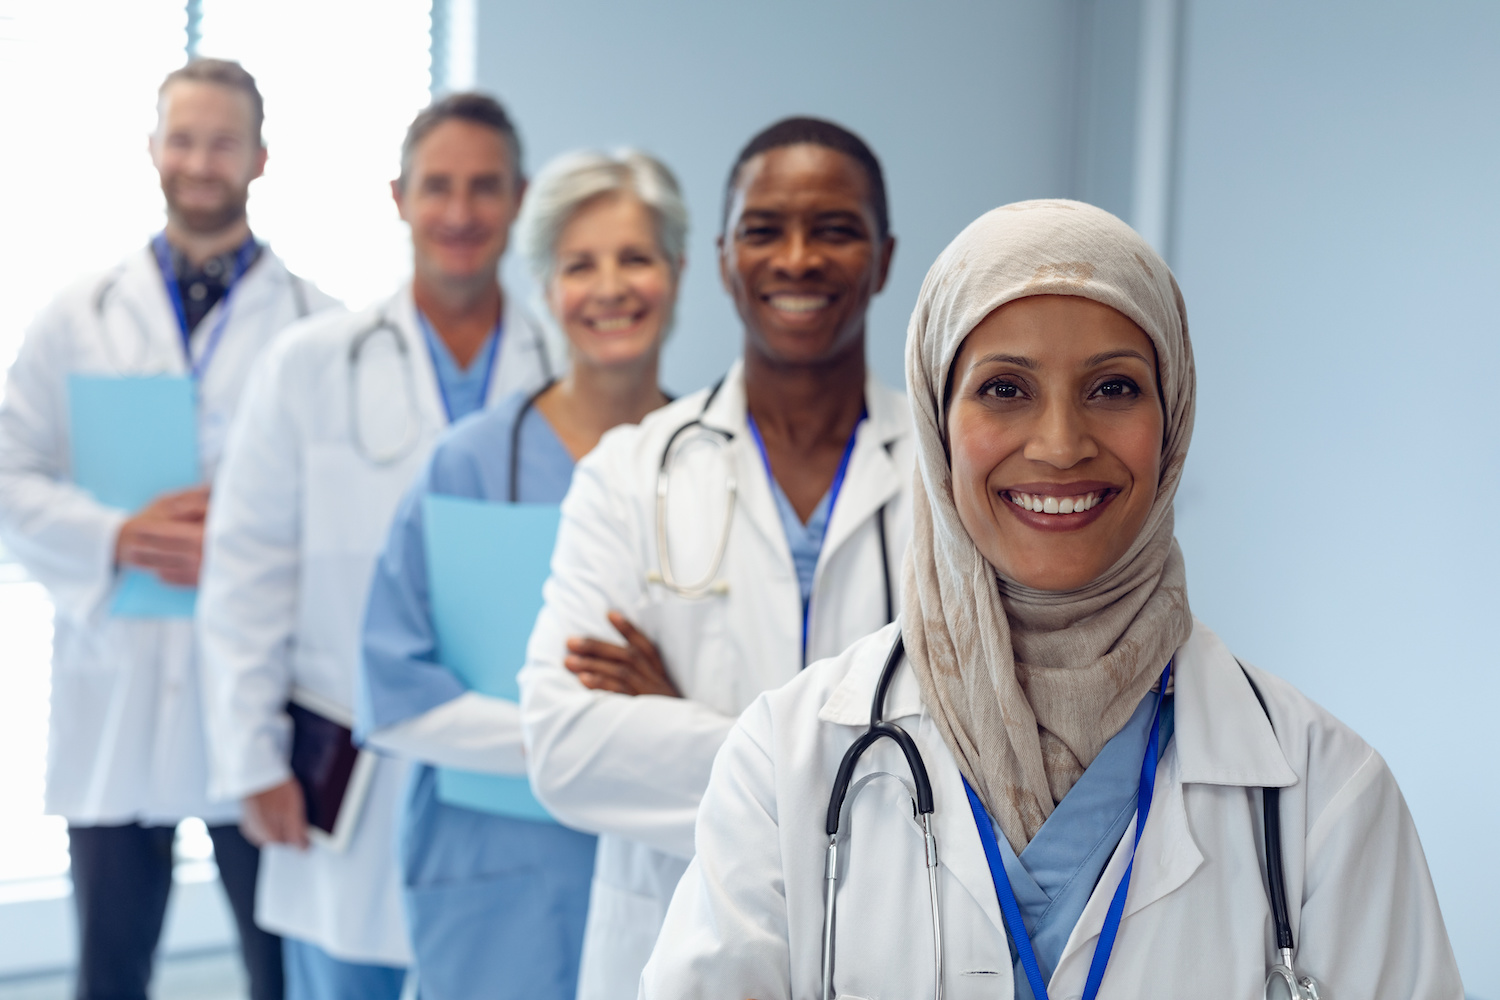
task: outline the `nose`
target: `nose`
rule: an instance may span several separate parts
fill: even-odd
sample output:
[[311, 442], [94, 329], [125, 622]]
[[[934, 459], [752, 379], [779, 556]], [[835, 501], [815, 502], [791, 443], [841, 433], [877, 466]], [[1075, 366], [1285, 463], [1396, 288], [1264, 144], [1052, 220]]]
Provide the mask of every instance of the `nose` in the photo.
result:
[[1099, 455], [1099, 445], [1090, 432], [1086, 417], [1079, 407], [1070, 401], [1052, 401], [1045, 406], [1023, 450], [1026, 460], [1043, 463], [1060, 470], [1071, 469], [1081, 462]]
[[804, 279], [818, 275], [826, 265], [826, 261], [819, 247], [802, 225], [788, 226], [784, 238], [779, 245], [773, 264], [778, 277], [793, 280]]
[[605, 257], [598, 270], [593, 292], [593, 297], [604, 303], [613, 304], [625, 298], [628, 291], [628, 286], [623, 272], [617, 261]]

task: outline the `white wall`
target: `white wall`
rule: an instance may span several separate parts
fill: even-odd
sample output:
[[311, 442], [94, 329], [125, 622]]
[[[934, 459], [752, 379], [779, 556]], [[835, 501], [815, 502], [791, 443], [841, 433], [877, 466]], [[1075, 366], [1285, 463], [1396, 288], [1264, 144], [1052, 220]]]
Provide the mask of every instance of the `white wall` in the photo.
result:
[[558, 152], [581, 146], [637, 145], [665, 159], [685, 186], [693, 221], [689, 264], [677, 329], [665, 359], [664, 383], [674, 392], [688, 392], [717, 378], [740, 351], [741, 329], [718, 280], [714, 253], [724, 180], [735, 154], [756, 131], [780, 117], [802, 113], [832, 118], [862, 135], [884, 162], [898, 247], [890, 283], [872, 310], [869, 353], [875, 369], [893, 384], [903, 384], [904, 331], [922, 279], [939, 250], [982, 211], [1019, 198], [1064, 195], [1070, 190], [1074, 133], [1076, 4], [1044, 1], [975, 4], [951, 0], [917, 4], [898, 0], [766, 0], [756, 3], [560, 1], [545, 3], [479, 0], [477, 80], [504, 100], [518, 118], [532, 171]]
[[1200, 374], [1199, 419], [1178, 519], [1196, 610], [1246, 658], [1289, 678], [1363, 734], [1390, 761], [1415, 815], [1469, 991], [1499, 998], [1500, 756], [1496, 749], [1500, 680], [1495, 630], [1500, 621], [1500, 529], [1488, 503], [1500, 490], [1500, 425], [1495, 404], [1500, 338], [1495, 302], [1500, 283], [1500, 117], [1500, 6], [1488, 2], [1407, 4], [1381, 0], [1189, 4], [1174, 264], [1188, 303]]

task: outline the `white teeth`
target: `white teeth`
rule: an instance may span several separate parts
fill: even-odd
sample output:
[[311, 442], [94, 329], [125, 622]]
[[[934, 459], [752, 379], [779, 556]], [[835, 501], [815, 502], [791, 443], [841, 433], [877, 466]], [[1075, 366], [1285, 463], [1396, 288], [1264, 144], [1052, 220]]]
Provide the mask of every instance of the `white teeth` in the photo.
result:
[[592, 324], [597, 330], [605, 332], [613, 332], [625, 329], [635, 324], [635, 318], [627, 316], [613, 318], [592, 320]]
[[1034, 495], [1012, 491], [1007, 493], [1009, 500], [1029, 511], [1051, 514], [1064, 514], [1084, 512], [1097, 505], [1101, 499], [1098, 494], [1092, 492], [1079, 497], [1063, 497]]
[[826, 307], [830, 301], [829, 296], [803, 295], [772, 295], [769, 302], [775, 309], [791, 312], [809, 312]]

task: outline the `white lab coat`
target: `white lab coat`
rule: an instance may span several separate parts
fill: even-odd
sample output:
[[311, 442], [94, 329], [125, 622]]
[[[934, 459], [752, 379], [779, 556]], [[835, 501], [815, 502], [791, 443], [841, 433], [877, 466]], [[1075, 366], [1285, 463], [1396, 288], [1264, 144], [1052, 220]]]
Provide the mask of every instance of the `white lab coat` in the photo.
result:
[[[707, 389], [671, 404], [637, 425], [613, 429], [576, 469], [538, 619], [520, 678], [522, 719], [532, 783], [540, 800], [566, 825], [601, 834], [578, 988], [582, 1000], [632, 998], [678, 878], [694, 850], [692, 827], [713, 759], [738, 714], [760, 694], [795, 677], [801, 666], [801, 599], [792, 559], [760, 452], [748, 430], [742, 368], [736, 363], [705, 412]], [[871, 377], [866, 384], [867, 409], [819, 559], [811, 603], [809, 661], [832, 654], [887, 621], [887, 593], [898, 608], [900, 563], [909, 535], [913, 448], [906, 400]], [[619, 609], [656, 644], [684, 699], [588, 691], [561, 665], [568, 636], [594, 636], [619, 642], [605, 615]], [[720, 577], [728, 592], [690, 601], [646, 580], [657, 569], [657, 478], [663, 451], [674, 431], [701, 415], [704, 424], [733, 434], [725, 449], [695, 444], [683, 453], [672, 471], [668, 537], [678, 581], [694, 581], [704, 576], [725, 519], [727, 458], [739, 489]], [[887, 538], [883, 553], [878, 526], [883, 519]]]
[[[107, 613], [118, 577], [113, 558], [117, 532], [131, 512], [106, 506], [72, 483], [67, 385], [70, 374], [113, 376], [187, 375], [180, 329], [153, 251], [144, 246], [107, 273], [86, 278], [66, 289], [34, 320], [10, 372], [0, 418], [0, 538], [47, 590], [55, 607], [46, 810], [77, 824], [170, 824], [192, 815], [217, 824], [238, 818], [238, 804], [210, 801], [192, 622], [185, 619], [114, 618]], [[232, 292], [229, 318], [200, 388], [199, 437], [201, 466], [210, 480], [219, 462], [226, 432], [255, 359], [279, 331], [300, 317], [338, 304], [311, 284], [293, 276], [268, 247]], [[191, 343], [196, 362], [221, 315], [222, 301], [203, 319]]]
[[[1412, 818], [1384, 760], [1358, 736], [1281, 679], [1250, 668], [1274, 721], [1274, 731], [1233, 655], [1199, 622], [1175, 659], [1175, 733], [1157, 770], [1153, 803], [1138, 852], [1122, 921], [1099, 997], [1259, 1000], [1275, 943], [1263, 872], [1261, 787], [1280, 787], [1284, 867], [1300, 974], [1316, 977], [1326, 1000], [1462, 1000], [1463, 990]], [[679, 887], [641, 987], [642, 998], [820, 998], [826, 811], [832, 780], [847, 746], [867, 727], [874, 690], [897, 630], [892, 625], [758, 701], [741, 719], [716, 762], [697, 827], [699, 853]], [[914, 818], [907, 766], [895, 744], [882, 739], [861, 760], [846, 809], [838, 908], [835, 983], [840, 998], [927, 997], [933, 992], [933, 946], [922, 835]], [[993, 883], [957, 766], [924, 708], [913, 672], [903, 664], [889, 693], [884, 717], [904, 727], [920, 747], [933, 785], [946, 998], [1013, 997], [1012, 967]], [[1128, 861], [1133, 821], [1080, 918], [1048, 987], [1053, 998], [1080, 997], [1106, 911]]]
[[[259, 369], [234, 430], [210, 520], [200, 612], [214, 795], [237, 800], [289, 778], [290, 721], [283, 708], [295, 686], [353, 713], [362, 616], [370, 580], [399, 499], [410, 486], [447, 422], [428, 347], [419, 329], [409, 287], [359, 314], [314, 320], [286, 332]], [[346, 961], [390, 965], [409, 963], [394, 839], [407, 764], [385, 757], [378, 762], [358, 825], [343, 853], [315, 845], [305, 852], [274, 844], [262, 853], [256, 920], [267, 929], [313, 943]], [[508, 295], [504, 330], [486, 405], [513, 393], [542, 385], [550, 371], [541, 332]], [[358, 449], [350, 416], [353, 404], [361, 408], [360, 426], [374, 455], [411, 445], [402, 457], [377, 465]], [[351, 366], [351, 349], [384, 318], [392, 325], [365, 339], [357, 373]]]

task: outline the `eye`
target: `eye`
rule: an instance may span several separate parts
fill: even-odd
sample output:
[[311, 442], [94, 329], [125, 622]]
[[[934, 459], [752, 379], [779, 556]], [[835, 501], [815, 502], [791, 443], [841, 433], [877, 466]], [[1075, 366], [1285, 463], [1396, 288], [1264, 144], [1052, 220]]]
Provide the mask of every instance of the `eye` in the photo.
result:
[[865, 238], [862, 230], [852, 225], [840, 224], [819, 227], [814, 233], [817, 237], [831, 243], [842, 244], [859, 241]]
[[1024, 389], [1008, 376], [1000, 376], [987, 381], [979, 388], [979, 395], [985, 399], [1010, 400], [1024, 398]]
[[1134, 380], [1121, 376], [1114, 376], [1106, 379], [1097, 386], [1091, 395], [1101, 399], [1113, 401], [1132, 400], [1140, 396], [1140, 389]]
[[739, 238], [743, 241], [754, 244], [761, 244], [773, 241], [780, 236], [780, 229], [775, 226], [763, 224], [742, 226], [739, 231]]

